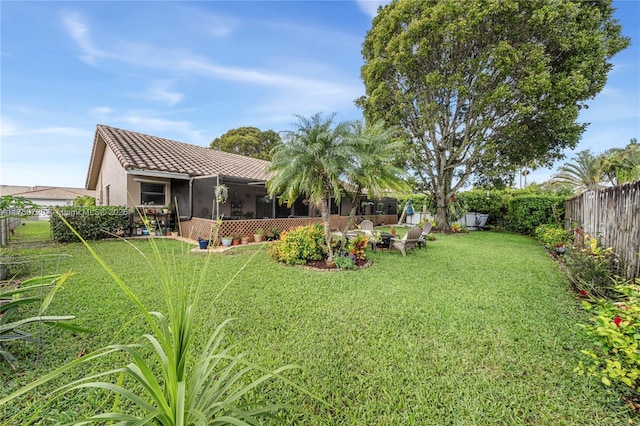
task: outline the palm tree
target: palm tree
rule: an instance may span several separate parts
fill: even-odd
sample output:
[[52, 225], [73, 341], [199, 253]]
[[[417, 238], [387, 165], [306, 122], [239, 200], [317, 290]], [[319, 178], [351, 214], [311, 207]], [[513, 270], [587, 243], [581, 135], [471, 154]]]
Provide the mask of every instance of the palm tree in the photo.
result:
[[276, 173], [267, 183], [267, 188], [271, 196], [280, 195], [282, 200], [290, 206], [298, 197], [304, 196], [320, 211], [324, 226], [324, 231], [328, 254], [327, 261], [333, 262], [333, 255], [331, 244], [330, 213], [329, 204], [333, 196], [338, 204], [341, 198], [342, 177], [350, 160], [349, 138], [351, 123], [343, 122], [334, 125], [335, 113], [327, 117], [317, 114], [310, 117], [296, 116], [299, 120], [294, 129], [284, 134], [283, 143], [274, 148], [269, 170]]
[[381, 120], [367, 127], [360, 121], [353, 123], [352, 134], [349, 140], [352, 161], [348, 163], [345, 173], [345, 182], [344, 191], [350, 195], [352, 206], [347, 224], [347, 230], [353, 225], [356, 212], [364, 191], [371, 197], [380, 198], [386, 190], [406, 190], [408, 186], [402, 178], [404, 170], [393, 165], [393, 161], [402, 150], [403, 142], [397, 139], [398, 127], [386, 127]]
[[570, 187], [575, 193], [579, 193], [590, 190], [599, 189], [605, 187], [608, 180], [602, 168], [602, 158], [599, 156], [594, 156], [588, 149], [577, 153], [572, 162], [566, 163], [559, 168], [557, 174], [553, 176], [551, 182], [554, 186], [561, 187]]
[[604, 171], [614, 185], [620, 185], [629, 182], [633, 182], [640, 179], [640, 146], [637, 141], [634, 137], [624, 149], [616, 148], [611, 149], [605, 152], [602, 159]]

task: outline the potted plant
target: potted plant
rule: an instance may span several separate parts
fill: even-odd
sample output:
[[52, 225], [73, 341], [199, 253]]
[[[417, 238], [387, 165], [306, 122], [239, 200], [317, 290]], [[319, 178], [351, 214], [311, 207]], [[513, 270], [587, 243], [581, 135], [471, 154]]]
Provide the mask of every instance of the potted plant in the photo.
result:
[[200, 237], [198, 238], [199, 248], [203, 250], [207, 249], [209, 244], [209, 240], [208, 239], [204, 239]]
[[167, 214], [171, 213], [172, 209], [172, 204], [170, 203], [162, 209], [163, 214]]
[[272, 227], [270, 230], [270, 234], [273, 240], [278, 240], [280, 236], [280, 232], [281, 232], [278, 228]]
[[227, 202], [228, 196], [228, 188], [226, 185], [222, 184], [215, 187], [215, 198], [218, 202], [223, 204]]
[[242, 235], [241, 238], [241, 244], [248, 244], [249, 242], [250, 237], [247, 235]]
[[229, 236], [227, 236], [221, 238], [222, 246], [223, 246], [227, 247], [232, 245], [233, 237]]
[[264, 229], [262, 228], [258, 228], [254, 234], [254, 241], [257, 242], [261, 242], [263, 238], [264, 234]]
[[232, 245], [239, 245], [241, 241], [240, 235], [236, 233], [235, 233], [233, 234], [232, 235]]

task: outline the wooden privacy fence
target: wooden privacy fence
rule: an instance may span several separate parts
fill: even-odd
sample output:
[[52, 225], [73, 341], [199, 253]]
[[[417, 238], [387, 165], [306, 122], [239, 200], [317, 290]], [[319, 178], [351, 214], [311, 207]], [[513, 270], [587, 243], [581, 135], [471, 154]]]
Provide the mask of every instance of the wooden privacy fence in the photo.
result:
[[565, 229], [569, 230], [575, 227], [580, 227], [588, 234], [597, 238], [603, 246], [611, 247], [623, 262], [623, 273], [629, 280], [640, 276], [640, 181], [593, 191], [589, 191], [566, 201], [565, 208]]

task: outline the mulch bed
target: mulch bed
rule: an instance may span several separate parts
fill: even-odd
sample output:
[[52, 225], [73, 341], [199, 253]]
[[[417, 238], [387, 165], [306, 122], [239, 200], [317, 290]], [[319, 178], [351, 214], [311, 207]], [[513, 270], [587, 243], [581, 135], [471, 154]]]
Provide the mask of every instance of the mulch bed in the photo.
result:
[[[329, 267], [326, 262], [326, 259], [322, 259], [324, 260], [312, 261], [307, 262], [306, 267], [313, 270], [324, 271], [339, 271], [341, 270], [334, 267]], [[357, 258], [356, 262], [356, 266], [360, 269], [369, 267], [371, 265], [371, 261], [366, 259], [362, 260]]]

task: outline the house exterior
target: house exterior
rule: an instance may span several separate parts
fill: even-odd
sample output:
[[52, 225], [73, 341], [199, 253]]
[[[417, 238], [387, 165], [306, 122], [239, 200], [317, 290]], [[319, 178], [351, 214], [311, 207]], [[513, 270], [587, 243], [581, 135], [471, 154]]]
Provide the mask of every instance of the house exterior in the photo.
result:
[[[291, 208], [279, 203], [267, 194], [266, 183], [270, 176], [268, 161], [253, 158], [103, 125], [97, 125], [86, 181], [86, 190], [95, 191], [96, 205], [109, 205], [126, 206], [132, 209], [146, 207], [164, 208], [170, 204], [181, 223], [199, 219], [212, 219], [218, 217], [239, 221], [253, 221], [251, 226], [267, 228], [268, 223], [259, 221], [277, 219], [282, 228], [282, 218], [294, 219], [320, 217], [305, 199], [297, 200]], [[388, 213], [396, 218], [397, 200], [386, 199], [382, 201], [364, 203], [360, 214], [381, 215]], [[348, 216], [352, 205], [344, 198], [340, 205], [331, 205], [332, 217]], [[216, 204], [215, 190], [218, 185], [227, 185], [229, 197], [225, 203]]]
[[[0, 185], [0, 196], [11, 196], [24, 198], [39, 206], [45, 207], [62, 206], [69, 206], [73, 205], [73, 200], [81, 196], [88, 196], [95, 197], [95, 191], [82, 188], [44, 186], [33, 186], [35, 187], [25, 186]], [[49, 217], [49, 213], [47, 209], [43, 208], [38, 215], [41, 219], [45, 219]]]

